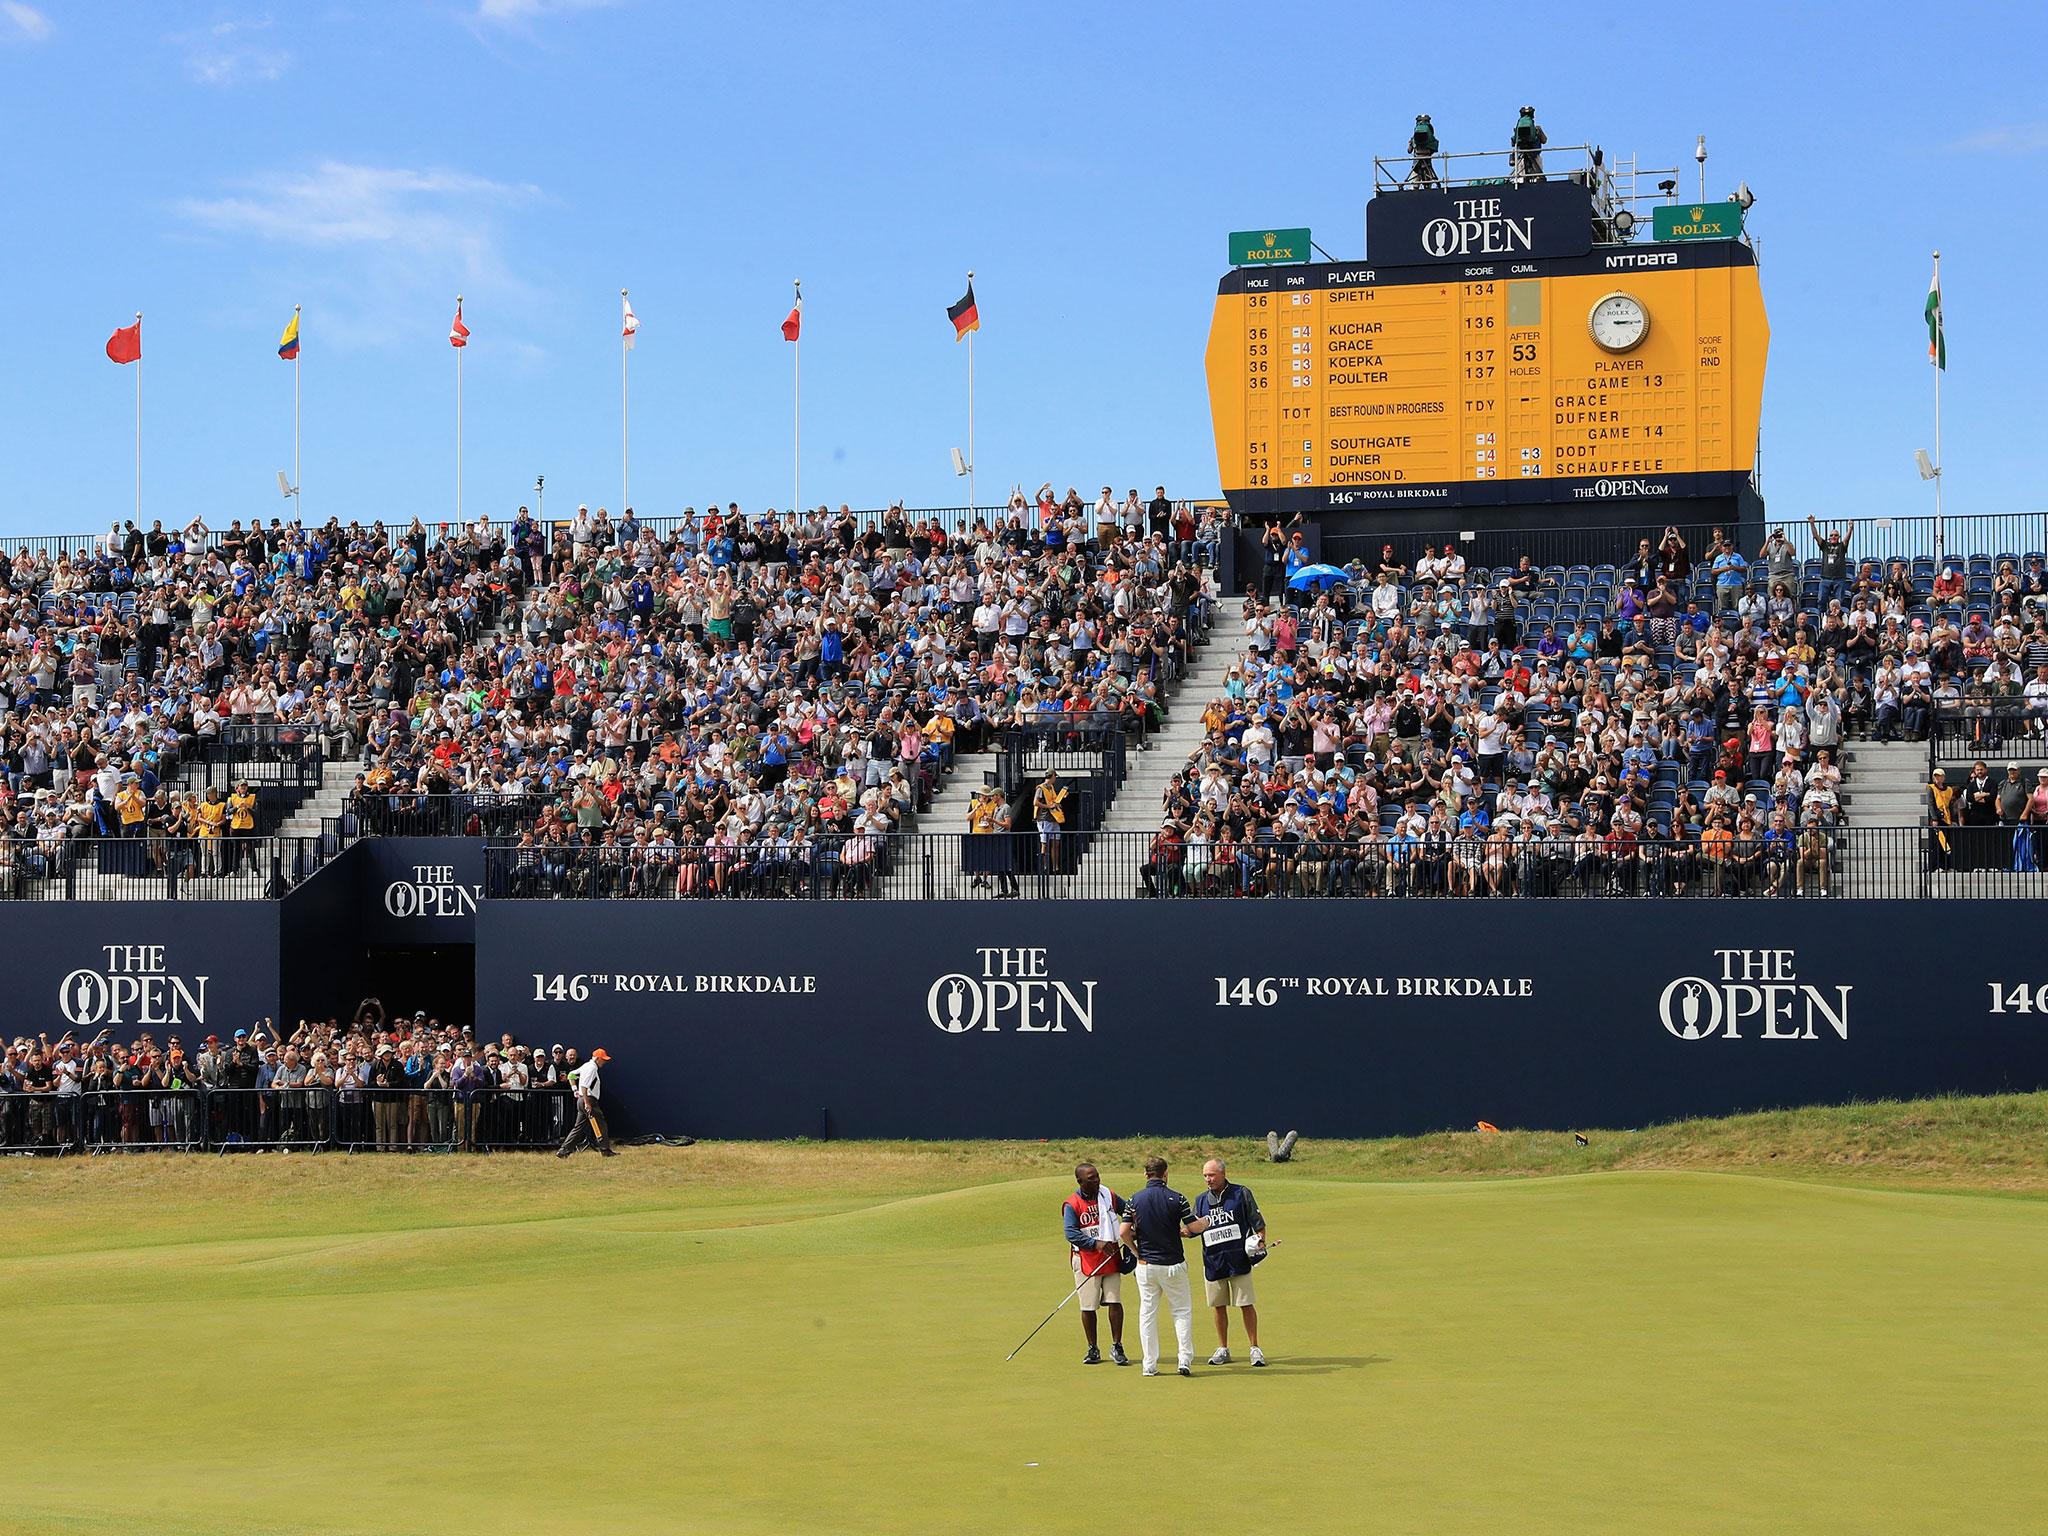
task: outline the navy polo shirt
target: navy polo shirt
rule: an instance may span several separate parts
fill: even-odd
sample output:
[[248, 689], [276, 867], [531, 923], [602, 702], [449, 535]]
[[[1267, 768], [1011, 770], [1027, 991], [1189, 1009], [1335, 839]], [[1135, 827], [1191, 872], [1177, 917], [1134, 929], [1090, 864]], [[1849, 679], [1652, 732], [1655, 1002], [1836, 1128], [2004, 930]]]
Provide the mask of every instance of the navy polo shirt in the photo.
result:
[[1135, 1245], [1140, 1263], [1168, 1266], [1185, 1263], [1185, 1256], [1180, 1230], [1182, 1224], [1193, 1219], [1193, 1209], [1186, 1197], [1168, 1187], [1163, 1180], [1153, 1179], [1130, 1200], [1131, 1216], [1136, 1229]]

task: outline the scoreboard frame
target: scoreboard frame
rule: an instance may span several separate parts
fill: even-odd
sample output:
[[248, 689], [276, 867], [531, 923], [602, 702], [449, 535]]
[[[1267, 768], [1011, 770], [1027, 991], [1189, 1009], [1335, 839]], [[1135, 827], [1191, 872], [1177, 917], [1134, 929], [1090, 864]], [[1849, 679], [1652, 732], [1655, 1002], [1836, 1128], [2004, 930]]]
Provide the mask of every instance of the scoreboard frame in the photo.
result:
[[[1752, 248], [1739, 241], [1596, 247], [1586, 255], [1392, 266], [1363, 261], [1232, 271], [1220, 281], [1206, 358], [1221, 483], [1234, 510], [1256, 515], [1720, 498], [1747, 492], [1754, 466], [1768, 332]], [[1592, 330], [1593, 309], [1616, 295], [1634, 300], [1648, 315], [1644, 331], [1621, 347], [1604, 342]]]

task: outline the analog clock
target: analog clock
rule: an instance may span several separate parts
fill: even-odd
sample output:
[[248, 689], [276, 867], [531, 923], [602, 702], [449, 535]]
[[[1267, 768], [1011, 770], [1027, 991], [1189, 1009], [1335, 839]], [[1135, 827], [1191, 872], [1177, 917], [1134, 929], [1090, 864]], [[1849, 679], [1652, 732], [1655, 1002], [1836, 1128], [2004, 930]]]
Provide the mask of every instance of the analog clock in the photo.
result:
[[1649, 316], [1641, 301], [1632, 295], [1613, 291], [1596, 301], [1588, 316], [1589, 333], [1597, 345], [1611, 352], [1620, 353], [1632, 350], [1644, 340], [1649, 328]]

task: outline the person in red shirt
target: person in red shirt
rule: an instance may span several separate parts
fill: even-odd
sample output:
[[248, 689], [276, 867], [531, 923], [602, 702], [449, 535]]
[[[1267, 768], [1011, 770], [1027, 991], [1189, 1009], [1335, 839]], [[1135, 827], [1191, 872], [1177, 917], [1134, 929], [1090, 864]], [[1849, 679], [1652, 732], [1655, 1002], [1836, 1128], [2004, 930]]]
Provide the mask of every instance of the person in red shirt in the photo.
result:
[[1127, 1202], [1102, 1186], [1096, 1166], [1083, 1162], [1074, 1169], [1078, 1188], [1062, 1203], [1063, 1233], [1070, 1248], [1083, 1328], [1088, 1346], [1083, 1364], [1101, 1363], [1096, 1312], [1104, 1309], [1109, 1316], [1112, 1337], [1111, 1360], [1120, 1367], [1131, 1363], [1122, 1348], [1123, 1310], [1120, 1300], [1120, 1277], [1124, 1269], [1118, 1231], [1129, 1210]]

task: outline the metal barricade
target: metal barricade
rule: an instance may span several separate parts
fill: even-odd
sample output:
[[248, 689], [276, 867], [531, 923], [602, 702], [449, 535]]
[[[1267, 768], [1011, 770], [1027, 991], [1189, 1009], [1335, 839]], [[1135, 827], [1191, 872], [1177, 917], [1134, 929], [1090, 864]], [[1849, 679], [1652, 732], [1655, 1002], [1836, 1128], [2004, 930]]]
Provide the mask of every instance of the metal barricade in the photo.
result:
[[260, 1088], [211, 1088], [204, 1094], [207, 1145], [219, 1150], [324, 1149], [331, 1141], [335, 1089], [321, 1084]]
[[49, 1093], [0, 1092], [0, 1154], [23, 1155], [39, 1153], [57, 1155], [78, 1149], [79, 1142], [79, 1096]]
[[93, 1153], [157, 1150], [200, 1150], [206, 1142], [206, 1121], [203, 1090], [196, 1088], [176, 1089], [154, 1088], [122, 1090], [88, 1090], [73, 1097], [77, 1141]]
[[562, 1142], [575, 1122], [574, 1098], [563, 1085], [537, 1088], [484, 1090], [477, 1095], [473, 1147], [480, 1150], [553, 1150]]
[[331, 1139], [337, 1148], [350, 1152], [445, 1152], [456, 1148], [461, 1123], [453, 1090], [409, 1086], [389, 1089], [367, 1087], [338, 1089]]

